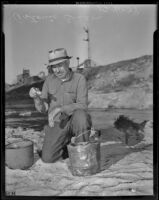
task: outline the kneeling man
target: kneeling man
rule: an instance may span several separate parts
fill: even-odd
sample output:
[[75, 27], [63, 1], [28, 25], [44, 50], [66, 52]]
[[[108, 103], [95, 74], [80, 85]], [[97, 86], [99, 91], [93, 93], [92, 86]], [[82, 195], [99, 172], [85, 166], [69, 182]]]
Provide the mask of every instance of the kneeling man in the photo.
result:
[[[53, 73], [48, 76], [45, 81], [43, 85], [42, 92], [40, 92], [35, 88], [31, 88], [29, 94], [34, 100], [36, 109], [40, 112], [44, 113], [48, 113], [48, 124], [44, 128], [45, 135], [44, 142], [42, 149], [42, 160], [45, 162], [50, 163], [54, 162], [58, 160], [62, 157], [64, 149], [66, 149], [66, 145], [71, 142], [71, 137], [78, 136], [82, 133], [86, 131], [91, 129], [92, 124], [90, 115], [87, 112], [88, 98], [88, 94], [87, 85], [85, 77], [81, 74], [74, 72], [69, 68], [70, 62], [70, 58], [67, 54], [67, 52], [64, 48], [60, 48], [53, 51], [49, 51], [49, 68], [52, 68]], [[78, 137], [78, 142], [87, 141], [90, 135], [85, 134]]]

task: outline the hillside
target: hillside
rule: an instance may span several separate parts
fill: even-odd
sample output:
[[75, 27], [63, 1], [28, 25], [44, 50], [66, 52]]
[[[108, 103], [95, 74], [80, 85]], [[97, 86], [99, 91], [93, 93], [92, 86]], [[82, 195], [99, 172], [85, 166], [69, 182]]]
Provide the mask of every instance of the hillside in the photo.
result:
[[88, 81], [89, 93], [89, 103], [90, 101], [89, 107], [99, 107], [106, 108], [110, 107], [119, 108], [132, 108], [143, 109], [152, 108], [153, 102], [152, 103], [153, 93], [153, 63], [152, 56], [147, 55], [138, 58], [119, 62], [104, 66], [97, 67], [85, 70], [83, 74], [87, 77]]
[[[122, 61], [110, 64], [105, 66], [101, 66], [90, 68], [85, 69], [83, 73], [86, 77], [88, 81], [89, 95], [89, 107], [94, 108], [126, 108], [147, 109], [152, 108], [153, 104], [152, 99], [153, 101], [153, 63], [152, 56], [147, 55], [138, 58]], [[29, 90], [32, 86], [37, 87], [41, 89], [42, 87], [43, 81], [39, 83], [34, 83], [33, 85], [23, 86], [23, 88], [19, 88], [12, 91], [6, 93], [6, 103], [23, 100], [27, 101], [32, 99], [28, 96]]]
[[8, 90], [10, 86], [10, 84], [6, 83], [5, 84], [5, 90]]

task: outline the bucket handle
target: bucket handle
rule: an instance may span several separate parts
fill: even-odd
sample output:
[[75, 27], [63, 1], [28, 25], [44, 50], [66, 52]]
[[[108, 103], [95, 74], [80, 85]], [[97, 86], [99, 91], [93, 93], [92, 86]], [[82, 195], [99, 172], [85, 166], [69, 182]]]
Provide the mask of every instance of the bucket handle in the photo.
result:
[[[72, 138], [77, 138], [79, 137], [86, 134], [89, 131], [91, 132], [89, 137], [91, 137], [94, 136], [96, 132], [95, 129], [92, 126], [90, 130], [87, 130], [77, 136]], [[72, 142], [73, 144], [74, 142]], [[74, 140], [73, 141], [74, 141]]]

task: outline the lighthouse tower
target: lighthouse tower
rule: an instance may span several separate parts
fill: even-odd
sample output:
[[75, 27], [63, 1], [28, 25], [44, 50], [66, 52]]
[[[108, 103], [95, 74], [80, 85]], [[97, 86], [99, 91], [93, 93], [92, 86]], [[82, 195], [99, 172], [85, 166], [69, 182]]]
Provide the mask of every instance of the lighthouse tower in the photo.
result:
[[86, 62], [87, 67], [91, 67], [91, 57], [90, 44], [90, 35], [89, 28], [88, 27], [84, 27], [84, 30], [87, 35], [86, 39], [82, 39], [87, 42], [88, 55], [87, 62], [86, 60], [87, 64]]

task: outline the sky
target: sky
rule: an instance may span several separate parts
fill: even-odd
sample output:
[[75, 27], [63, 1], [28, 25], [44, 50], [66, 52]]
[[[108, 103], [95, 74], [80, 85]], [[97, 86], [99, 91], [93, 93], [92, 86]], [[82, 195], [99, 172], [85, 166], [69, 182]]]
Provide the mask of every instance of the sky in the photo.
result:
[[12, 83], [16, 80], [16, 76], [22, 73], [23, 68], [30, 69], [31, 75], [37, 75], [40, 71], [44, 71], [47, 74], [46, 64], [48, 63], [48, 51], [58, 48], [66, 48], [69, 56], [73, 56], [70, 62], [70, 66], [73, 67], [77, 66], [77, 57], [79, 57], [79, 63], [83, 62], [88, 56], [88, 42], [84, 41], [87, 37], [83, 27], [88, 27], [90, 35], [90, 57], [99, 65], [105, 65], [123, 60], [139, 57], [145, 55], [153, 55], [153, 34], [157, 27], [157, 5], [153, 4], [123, 5], [94, 4], [94, 5], [89, 4], [85, 5], [81, 4], [75, 5], [46, 5], [35, 5], [5, 4], [3, 8], [3, 30], [5, 37], [5, 82]]

